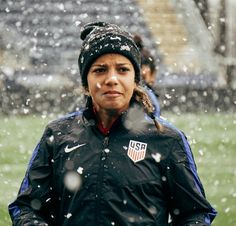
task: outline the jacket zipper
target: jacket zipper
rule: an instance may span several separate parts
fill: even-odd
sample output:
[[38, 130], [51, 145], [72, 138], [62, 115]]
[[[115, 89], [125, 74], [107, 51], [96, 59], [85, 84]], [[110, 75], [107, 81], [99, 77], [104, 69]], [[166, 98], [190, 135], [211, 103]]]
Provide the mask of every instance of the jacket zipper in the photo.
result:
[[96, 225], [99, 225], [100, 214], [101, 208], [101, 202], [103, 194], [103, 184], [104, 172], [104, 168], [106, 164], [107, 156], [108, 158], [107, 153], [108, 145], [109, 141], [109, 137], [107, 136], [106, 136], [103, 141], [102, 149], [100, 157], [99, 167], [97, 180], [97, 184], [96, 201], [96, 223], [97, 221]]

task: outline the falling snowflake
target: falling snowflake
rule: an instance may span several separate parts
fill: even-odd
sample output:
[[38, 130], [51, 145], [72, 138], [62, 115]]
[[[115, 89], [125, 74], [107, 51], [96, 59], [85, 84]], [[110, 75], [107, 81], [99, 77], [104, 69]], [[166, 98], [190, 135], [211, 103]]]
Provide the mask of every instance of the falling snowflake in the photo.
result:
[[127, 45], [123, 45], [119, 48], [122, 50], [130, 51], [130, 47]]
[[75, 172], [71, 171], [69, 173], [68, 171], [66, 175], [65, 176], [64, 181], [65, 187], [69, 190], [73, 192], [79, 190], [81, 186], [81, 178], [79, 174]]
[[99, 83], [96, 84], [96, 85], [99, 90], [101, 88], [101, 84]]
[[105, 150], [104, 148], [104, 152], [108, 154], [110, 151], [110, 150], [106, 148]]
[[152, 206], [148, 208], [149, 212], [153, 215], [156, 215], [157, 214], [157, 210], [155, 206]]
[[64, 216], [68, 219], [69, 219], [69, 218], [73, 216], [71, 215], [73, 214], [69, 213], [68, 214]]
[[52, 142], [54, 141], [54, 136], [52, 134], [49, 138], [49, 141]]
[[77, 171], [79, 174], [83, 174], [83, 168], [82, 167], [78, 167]]
[[159, 153], [154, 153], [156, 154], [152, 154], [152, 156], [156, 162], [160, 162], [161, 160], [161, 154]]

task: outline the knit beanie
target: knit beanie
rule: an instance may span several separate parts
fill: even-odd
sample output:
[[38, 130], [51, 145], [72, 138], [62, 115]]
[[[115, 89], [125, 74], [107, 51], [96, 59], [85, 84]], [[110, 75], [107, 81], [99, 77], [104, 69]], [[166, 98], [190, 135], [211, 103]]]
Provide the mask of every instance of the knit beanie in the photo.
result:
[[99, 57], [104, 54], [109, 53], [117, 53], [122, 55], [126, 57], [130, 60], [134, 67], [135, 71], [135, 81], [138, 83], [140, 80], [140, 72], [141, 56], [138, 48], [135, 43], [131, 34], [123, 30], [119, 27], [117, 25], [104, 22], [95, 22], [86, 24], [82, 29], [80, 37], [83, 41], [81, 49], [79, 56], [78, 61], [82, 83], [83, 86], [86, 87], [88, 86], [87, 81], [87, 75], [90, 68], [93, 62]]

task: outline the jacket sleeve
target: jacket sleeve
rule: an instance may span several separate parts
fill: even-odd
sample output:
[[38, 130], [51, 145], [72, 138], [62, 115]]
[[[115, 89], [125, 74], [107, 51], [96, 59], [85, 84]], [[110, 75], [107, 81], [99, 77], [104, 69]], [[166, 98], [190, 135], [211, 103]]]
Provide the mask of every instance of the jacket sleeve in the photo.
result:
[[50, 193], [51, 173], [52, 171], [50, 151], [50, 135], [49, 130], [46, 129], [44, 134], [35, 149], [33, 153], [30, 161], [24, 178], [15, 201], [9, 205], [8, 209], [14, 226], [19, 226], [26, 225], [41, 225], [39, 226], [49, 225], [45, 214], [45, 210], [49, 209], [51, 194]]
[[167, 197], [170, 197], [168, 201], [173, 226], [209, 226], [213, 220], [216, 215], [216, 211], [212, 208], [210, 204], [206, 199], [203, 187], [197, 173], [196, 167], [190, 146], [185, 136], [182, 132], [178, 132], [180, 136], [172, 143], [170, 148], [171, 150], [169, 156], [167, 160], [166, 172], [167, 180], [167, 190], [169, 193]]

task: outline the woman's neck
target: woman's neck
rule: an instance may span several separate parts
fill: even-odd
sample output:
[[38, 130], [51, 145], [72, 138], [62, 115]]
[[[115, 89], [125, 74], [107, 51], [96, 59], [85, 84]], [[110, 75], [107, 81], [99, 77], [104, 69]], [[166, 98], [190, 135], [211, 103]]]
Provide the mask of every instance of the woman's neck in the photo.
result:
[[94, 107], [95, 114], [99, 123], [102, 124], [103, 127], [109, 129], [111, 128], [113, 124], [117, 119], [120, 115], [120, 113], [118, 111], [112, 110], [113, 111], [109, 110], [99, 110], [95, 108]]

